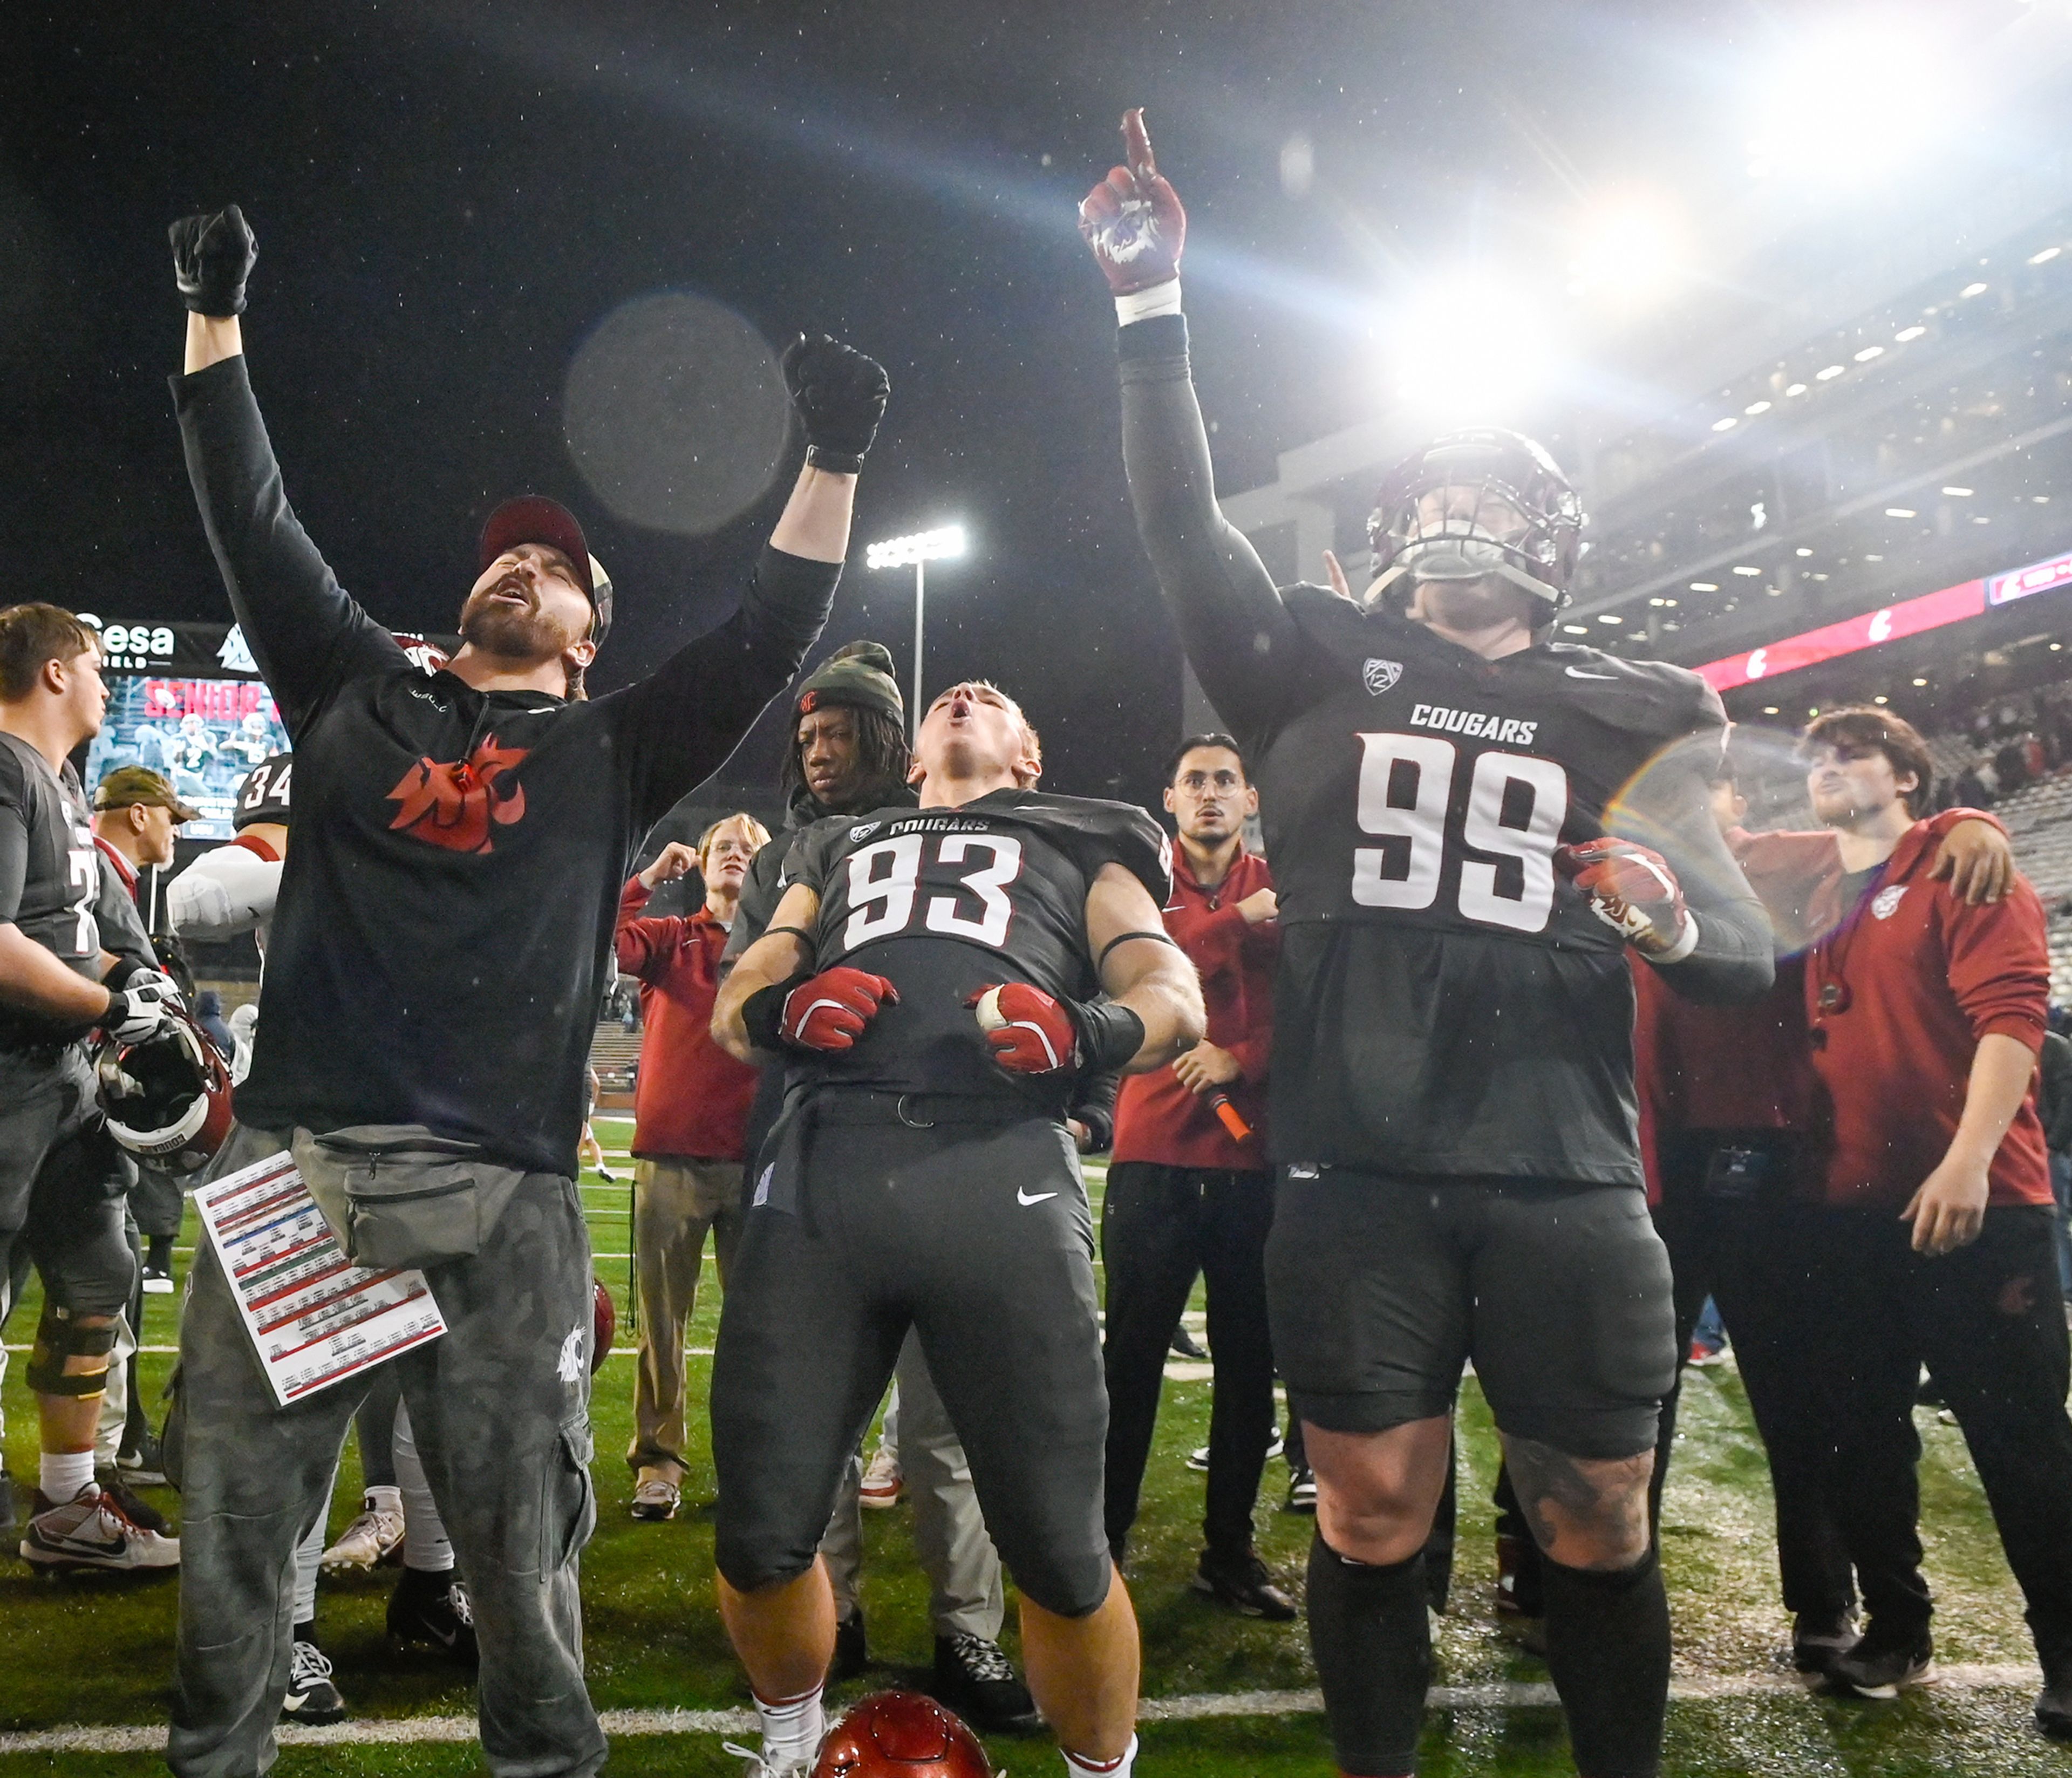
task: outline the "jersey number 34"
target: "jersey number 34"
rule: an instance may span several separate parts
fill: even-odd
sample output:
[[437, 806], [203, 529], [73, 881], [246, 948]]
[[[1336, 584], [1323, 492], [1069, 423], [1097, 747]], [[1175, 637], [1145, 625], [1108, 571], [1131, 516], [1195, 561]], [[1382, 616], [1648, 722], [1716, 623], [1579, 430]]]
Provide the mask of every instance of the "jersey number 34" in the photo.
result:
[[[1565, 769], [1551, 759], [1486, 750], [1474, 762], [1456, 844], [1471, 851], [1519, 861], [1519, 873], [1503, 873], [1487, 858], [1461, 858], [1457, 900], [1461, 915], [1470, 919], [1529, 933], [1544, 931], [1552, 909], [1555, 880], [1552, 860], [1567, 813], [1569, 791]], [[1412, 910], [1429, 908], [1437, 902], [1444, 873], [1458, 751], [1453, 742], [1434, 736], [1392, 733], [1360, 734], [1363, 747], [1356, 816], [1362, 833], [1392, 839], [1393, 844], [1354, 850], [1350, 895], [1357, 905]]]

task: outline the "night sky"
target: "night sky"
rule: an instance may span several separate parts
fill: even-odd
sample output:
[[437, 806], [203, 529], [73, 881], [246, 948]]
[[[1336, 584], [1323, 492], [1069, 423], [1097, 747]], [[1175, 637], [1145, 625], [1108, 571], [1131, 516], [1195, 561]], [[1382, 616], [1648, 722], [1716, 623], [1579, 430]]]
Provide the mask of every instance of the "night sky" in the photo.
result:
[[[473, 534], [495, 499], [532, 488], [571, 504], [618, 583], [618, 623], [591, 682], [602, 690], [638, 676], [728, 611], [779, 498], [701, 539], [619, 521], [585, 484], [564, 442], [561, 401], [571, 356], [621, 303], [656, 290], [693, 290], [726, 303], [777, 345], [800, 328], [833, 331], [887, 364], [893, 401], [861, 492], [856, 548], [824, 644], [874, 633], [909, 669], [911, 578], [863, 569], [864, 541], [954, 517], [972, 526], [977, 556], [931, 576], [929, 683], [983, 673], [1020, 695], [1046, 737], [1049, 788], [1148, 798], [1178, 722], [1178, 655], [1131, 525], [1117, 450], [1112, 308], [1073, 227], [1075, 201], [1116, 157], [1118, 114], [1138, 102], [1190, 214], [1186, 299], [1225, 490], [1269, 479], [1274, 452], [1370, 415], [1379, 393], [1371, 306], [1437, 257], [1501, 246], [1559, 271], [1558, 215], [1592, 185], [1643, 165], [1697, 198], [1737, 172], [1731, 86], [1763, 52], [1778, 8], [1498, 3], [989, 5], [885, 0], [874, 5], [10, 6], [0, 109], [0, 358], [9, 398], [0, 459], [6, 590], [121, 618], [223, 619], [228, 611], [187, 491], [166, 389], [183, 334], [163, 232], [175, 215], [240, 201], [261, 245], [245, 327], [253, 377], [298, 513], [349, 589], [393, 628], [449, 628], [472, 575]], [[1283, 190], [1283, 148], [1297, 134], [1314, 143], [1314, 185], [1298, 199]], [[775, 758], [768, 723], [728, 776], [764, 780]]]

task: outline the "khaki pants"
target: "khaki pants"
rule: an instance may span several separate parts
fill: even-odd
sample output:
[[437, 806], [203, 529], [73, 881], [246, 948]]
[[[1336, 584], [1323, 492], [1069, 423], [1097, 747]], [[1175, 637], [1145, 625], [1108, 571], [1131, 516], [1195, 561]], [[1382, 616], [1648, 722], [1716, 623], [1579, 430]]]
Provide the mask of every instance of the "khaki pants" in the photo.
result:
[[684, 1340], [695, 1301], [707, 1231], [711, 1230], [723, 1289], [742, 1227], [742, 1163], [664, 1157], [635, 1161], [634, 1223], [639, 1311], [635, 1436], [627, 1457], [638, 1479], [680, 1483], [685, 1471], [686, 1377]]

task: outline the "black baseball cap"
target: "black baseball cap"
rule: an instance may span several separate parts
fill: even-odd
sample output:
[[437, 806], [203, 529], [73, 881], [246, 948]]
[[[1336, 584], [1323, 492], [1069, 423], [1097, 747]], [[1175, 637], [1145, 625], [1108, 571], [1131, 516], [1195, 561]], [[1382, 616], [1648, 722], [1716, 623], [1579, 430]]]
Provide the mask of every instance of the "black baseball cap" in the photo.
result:
[[610, 579], [590, 551], [580, 523], [567, 508], [545, 496], [523, 495], [505, 500], [491, 513], [480, 536], [478, 570], [485, 570], [500, 556], [521, 544], [533, 543], [553, 548], [569, 558], [578, 582], [593, 605], [594, 618], [591, 641], [601, 644], [611, 621], [612, 586]]

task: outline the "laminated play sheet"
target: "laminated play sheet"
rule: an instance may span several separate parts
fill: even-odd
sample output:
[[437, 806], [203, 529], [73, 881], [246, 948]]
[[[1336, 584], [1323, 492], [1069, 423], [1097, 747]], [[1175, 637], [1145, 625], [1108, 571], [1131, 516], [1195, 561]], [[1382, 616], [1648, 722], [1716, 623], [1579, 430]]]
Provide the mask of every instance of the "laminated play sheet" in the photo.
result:
[[442, 1336], [446, 1327], [421, 1270], [368, 1269], [349, 1261], [288, 1153], [283, 1152], [199, 1188], [194, 1200], [277, 1400], [283, 1407]]

